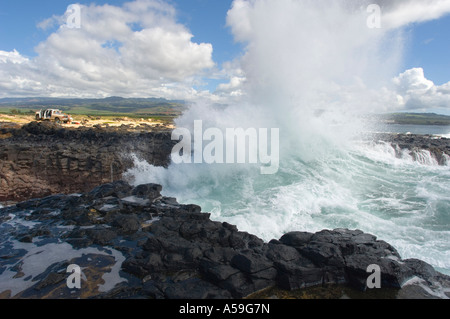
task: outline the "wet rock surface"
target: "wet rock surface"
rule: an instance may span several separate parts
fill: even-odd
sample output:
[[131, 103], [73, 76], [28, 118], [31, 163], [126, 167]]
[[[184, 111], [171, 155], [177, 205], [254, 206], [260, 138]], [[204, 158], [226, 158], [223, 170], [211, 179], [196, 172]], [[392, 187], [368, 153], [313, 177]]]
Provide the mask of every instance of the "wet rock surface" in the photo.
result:
[[[379, 265], [381, 272], [381, 287], [394, 290], [393, 298], [449, 298], [450, 279], [422, 261], [414, 259], [402, 260], [395, 248], [371, 235], [358, 230], [341, 229], [325, 230], [316, 233], [298, 232], [287, 233], [280, 238], [266, 242], [251, 234], [239, 231], [236, 226], [211, 220], [210, 214], [202, 212], [200, 206], [178, 204], [176, 199], [161, 196], [162, 186], [151, 184], [134, 187], [122, 181], [100, 185], [87, 193], [76, 195], [56, 195], [27, 201], [0, 209], [0, 298], [94, 298], [115, 299], [138, 298], [161, 299], [215, 299], [244, 298], [262, 291], [277, 289], [287, 293], [310, 287], [326, 287], [330, 285], [343, 285], [361, 293], [368, 292], [367, 280], [371, 273], [366, 271], [369, 265]], [[81, 289], [68, 289], [66, 281], [69, 275], [66, 271], [69, 264], [78, 264], [82, 269]]]

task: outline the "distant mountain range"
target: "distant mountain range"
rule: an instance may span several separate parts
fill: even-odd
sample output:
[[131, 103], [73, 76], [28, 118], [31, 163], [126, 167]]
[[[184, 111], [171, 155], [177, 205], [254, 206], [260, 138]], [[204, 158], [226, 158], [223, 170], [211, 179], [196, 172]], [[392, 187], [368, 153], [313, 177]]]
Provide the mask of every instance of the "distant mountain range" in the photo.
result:
[[450, 116], [437, 114], [433, 113], [393, 113], [380, 115], [376, 117], [387, 123], [396, 124], [405, 124], [428, 125], [450, 125]]

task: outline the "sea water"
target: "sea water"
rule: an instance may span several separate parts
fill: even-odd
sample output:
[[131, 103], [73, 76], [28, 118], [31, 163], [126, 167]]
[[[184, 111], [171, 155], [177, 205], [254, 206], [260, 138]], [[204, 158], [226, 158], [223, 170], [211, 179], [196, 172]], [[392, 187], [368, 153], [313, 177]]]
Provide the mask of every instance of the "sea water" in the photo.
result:
[[210, 212], [213, 220], [227, 222], [238, 226], [239, 230], [252, 233], [267, 241], [280, 238], [284, 233], [291, 231], [302, 231], [315, 232], [324, 229], [346, 228], [357, 229], [373, 234], [394, 246], [403, 258], [419, 258], [431, 264], [440, 271], [450, 274], [450, 166], [439, 166], [428, 152], [428, 159], [417, 163], [406, 151], [403, 157], [398, 158], [393, 147], [388, 144], [372, 144], [360, 141], [345, 151], [331, 150], [327, 156], [307, 161], [293, 157], [281, 160], [279, 172], [274, 175], [261, 175], [256, 167], [245, 166], [229, 168], [205, 164], [186, 166], [173, 166], [168, 169], [155, 167], [135, 158], [136, 167], [128, 172], [128, 176], [132, 175], [136, 184], [151, 182], [161, 183], [164, 187], [163, 195], [176, 197], [180, 203], [192, 203], [201, 206], [204, 212]]
[[[163, 185], [163, 195], [176, 197], [180, 203], [197, 204], [215, 220], [230, 223], [267, 241], [278, 238], [288, 231], [315, 231], [338, 228], [360, 229], [392, 244], [404, 259], [413, 257], [424, 260], [443, 272], [450, 273], [450, 166], [439, 166], [428, 151], [419, 151], [416, 162], [407, 151], [399, 155], [388, 143], [371, 143], [361, 137], [368, 132], [386, 131], [382, 126], [373, 126], [363, 120], [367, 114], [398, 111], [388, 107], [399, 102], [390, 85], [394, 77], [403, 72], [401, 59], [406, 38], [402, 29], [370, 28], [366, 24], [368, 16], [366, 8], [372, 1], [294, 1], [290, 0], [268, 1], [246, 1], [236, 0], [227, 16], [227, 23], [236, 39], [245, 49], [237, 64], [245, 79], [239, 99], [222, 107], [203, 101], [196, 101], [176, 122], [176, 126], [194, 131], [193, 124], [201, 119], [204, 128], [213, 128], [222, 132], [229, 128], [279, 129], [280, 141], [279, 169], [274, 175], [261, 175], [259, 165], [241, 164], [172, 163], [168, 168], [155, 167], [135, 157], [135, 166], [123, 176], [136, 184], [157, 183]], [[394, 8], [386, 6], [385, 11]]]
[[429, 135], [433, 135], [441, 137], [445, 137], [450, 138], [450, 125], [425, 125], [403, 124], [387, 124], [379, 126], [382, 132], [391, 133], [410, 134]]

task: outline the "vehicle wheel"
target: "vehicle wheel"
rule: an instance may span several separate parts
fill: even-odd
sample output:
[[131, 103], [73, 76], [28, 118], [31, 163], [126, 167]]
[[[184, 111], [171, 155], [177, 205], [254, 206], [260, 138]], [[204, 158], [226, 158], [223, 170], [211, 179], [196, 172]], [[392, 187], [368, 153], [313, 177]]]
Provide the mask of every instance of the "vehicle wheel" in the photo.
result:
[[55, 123], [60, 124], [61, 122], [62, 121], [58, 118], [55, 118]]

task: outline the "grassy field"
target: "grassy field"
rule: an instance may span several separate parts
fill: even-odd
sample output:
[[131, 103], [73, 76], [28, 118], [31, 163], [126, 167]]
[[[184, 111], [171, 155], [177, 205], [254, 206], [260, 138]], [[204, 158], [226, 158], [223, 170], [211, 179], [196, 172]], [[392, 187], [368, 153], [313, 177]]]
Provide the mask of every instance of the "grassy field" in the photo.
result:
[[34, 116], [35, 112], [41, 109], [47, 109], [52, 108], [62, 110], [64, 113], [69, 114], [75, 119], [90, 118], [90, 119], [100, 117], [105, 120], [113, 121], [121, 118], [134, 119], [150, 119], [167, 123], [172, 123], [174, 118], [179, 117], [186, 108], [185, 101], [171, 101], [163, 99], [153, 98], [131, 98], [111, 97], [102, 99], [94, 99], [30, 98], [10, 98], [0, 99], [0, 113], [5, 114]]
[[[35, 112], [41, 109], [55, 108], [71, 115], [76, 120], [89, 119], [91, 120], [100, 118], [105, 121], [114, 122], [121, 118], [134, 119], [132, 120], [150, 119], [167, 124], [173, 124], [173, 120], [178, 117], [188, 108], [184, 101], [173, 101], [157, 98], [132, 98], [110, 97], [101, 99], [35, 98], [8, 98], [0, 99], [0, 114], [7, 114], [21, 116], [34, 116]], [[432, 113], [391, 113], [389, 114], [377, 115], [372, 119], [386, 123], [399, 124], [434, 125], [450, 125], [450, 116], [441, 115]]]
[[[73, 119], [72, 124], [62, 124], [63, 126], [70, 127], [75, 127], [81, 125], [91, 127], [98, 124], [103, 125], [115, 126], [128, 125], [136, 126], [142, 124], [151, 125], [149, 126], [159, 125], [170, 128], [174, 126], [174, 119], [179, 115], [165, 114], [157, 114], [153, 115], [145, 114], [121, 113], [114, 113], [100, 112], [96, 113], [90, 112], [90, 114], [74, 113], [70, 113]], [[0, 109], [0, 122], [5, 122], [14, 123], [20, 125], [24, 125], [36, 120], [35, 119], [35, 112], [31, 111], [19, 112], [2, 109]]]
[[391, 123], [398, 124], [404, 124], [427, 125], [450, 125], [450, 116], [436, 114], [434, 113], [391, 113], [393, 114], [388, 114], [380, 116], [382, 120], [387, 121]]
[[[128, 113], [101, 111], [87, 110], [80, 108], [75, 108], [69, 112], [63, 111], [67, 114], [70, 114], [75, 121], [81, 122], [83, 120], [94, 121], [100, 121], [105, 124], [113, 124], [118, 122], [135, 121], [141, 121], [158, 122], [164, 125], [171, 125], [174, 123], [174, 119], [181, 115], [183, 112], [176, 112], [172, 111], [168, 112], [157, 112], [135, 113]], [[19, 109], [0, 107], [0, 120], [11, 122], [22, 123], [33, 121], [35, 118], [35, 112], [39, 109]]]

